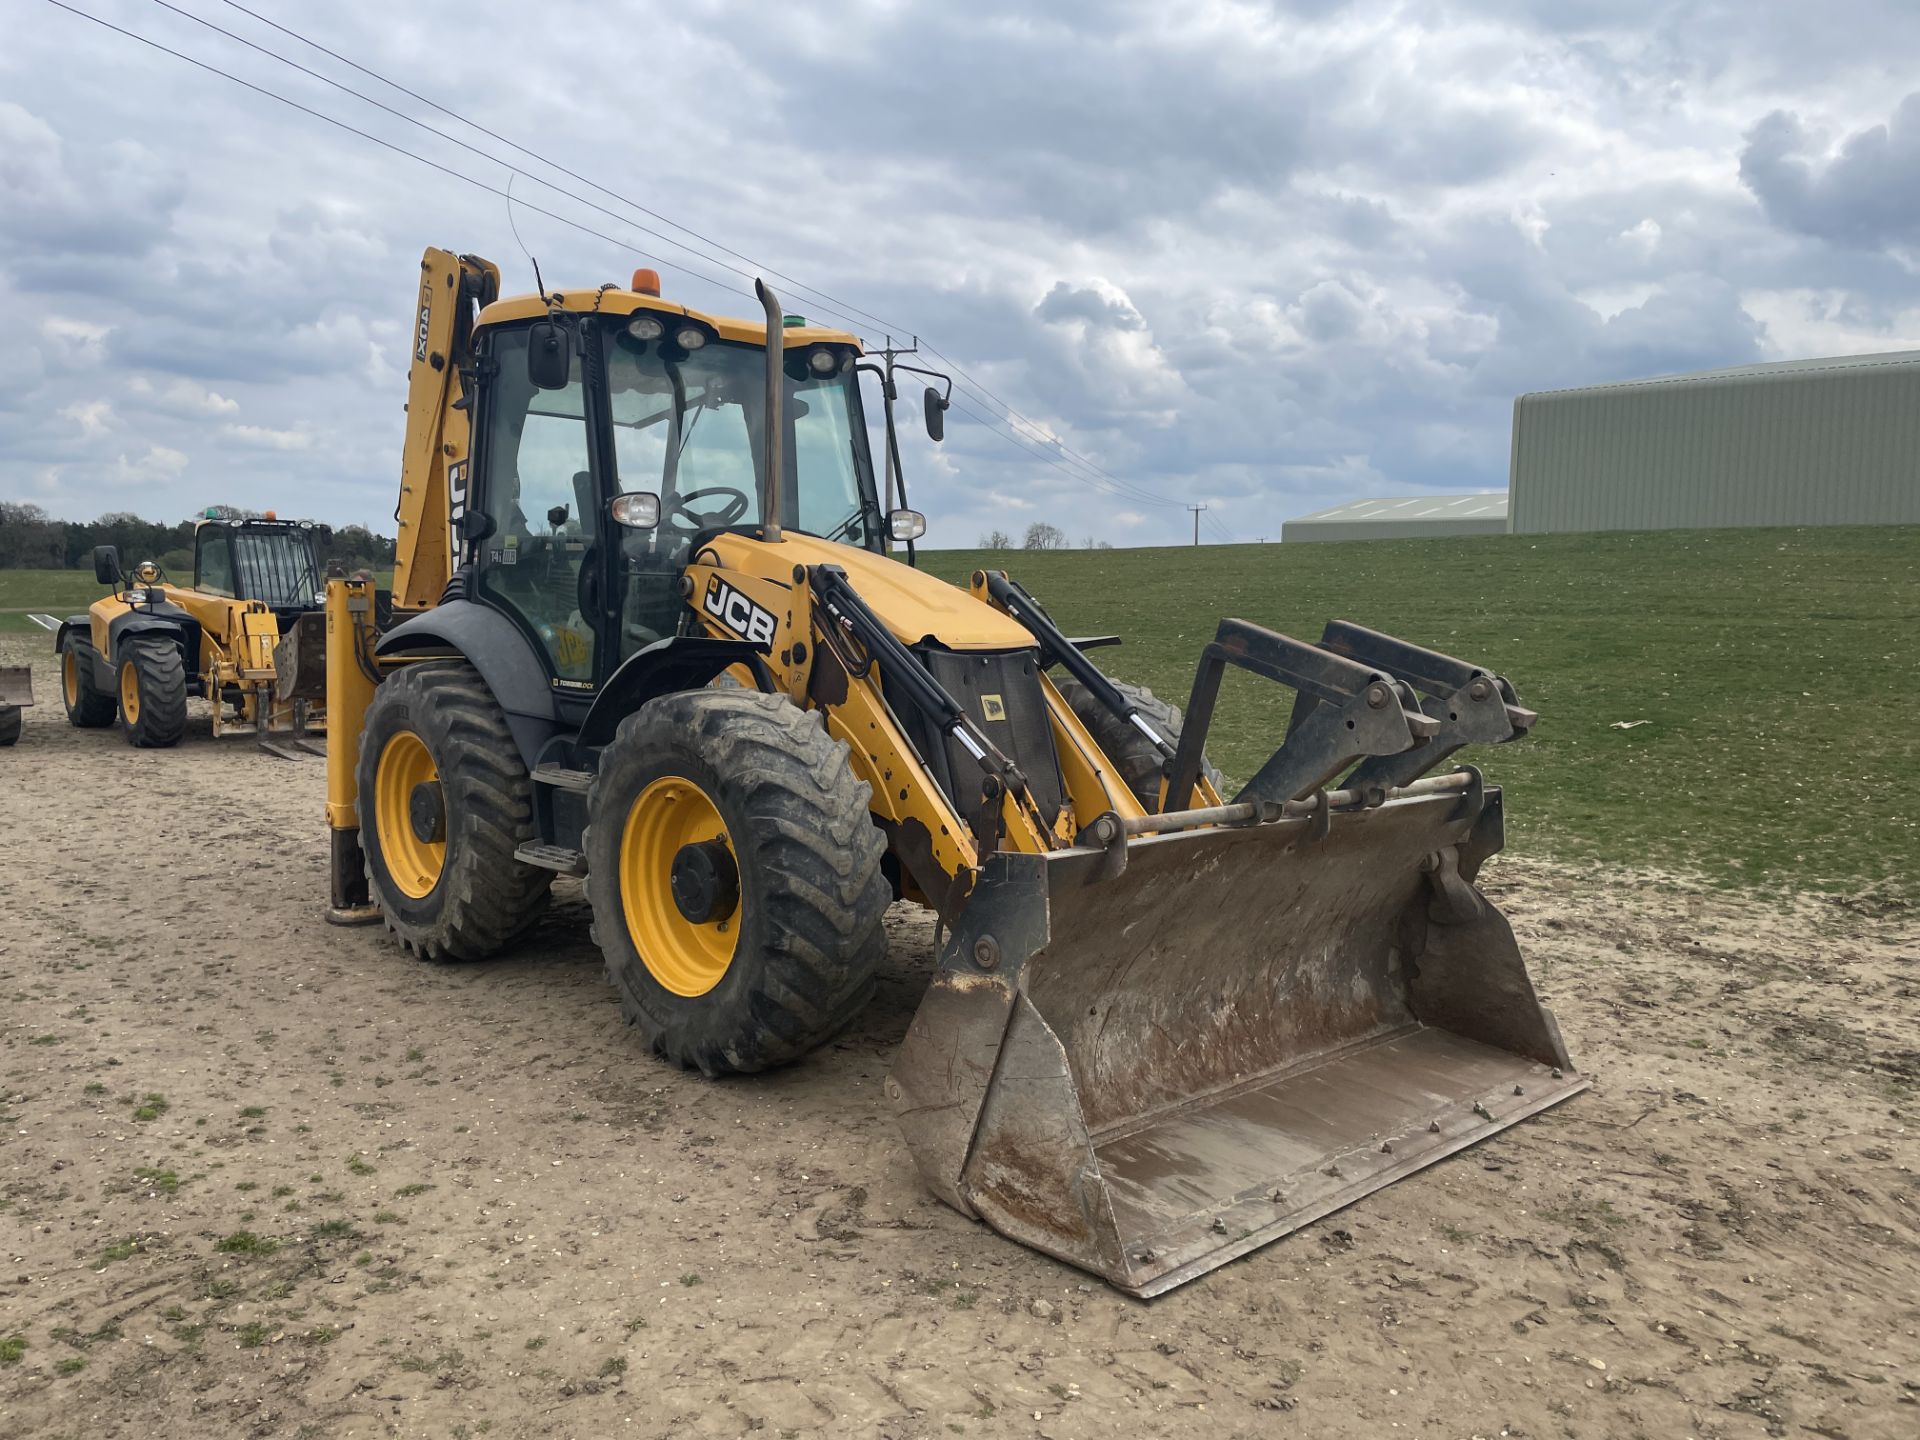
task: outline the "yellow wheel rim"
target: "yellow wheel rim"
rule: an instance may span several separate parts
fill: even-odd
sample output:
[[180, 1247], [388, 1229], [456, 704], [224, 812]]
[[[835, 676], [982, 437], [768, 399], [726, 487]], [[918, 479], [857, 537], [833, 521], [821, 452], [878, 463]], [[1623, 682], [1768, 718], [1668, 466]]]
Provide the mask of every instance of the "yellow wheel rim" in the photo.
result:
[[416, 787], [439, 782], [437, 768], [425, 743], [411, 731], [399, 731], [387, 741], [381, 753], [375, 777], [375, 822], [380, 851], [388, 876], [401, 892], [412, 899], [424, 899], [436, 887], [445, 863], [445, 840], [423, 840], [415, 833], [410, 816], [410, 804]]
[[134, 665], [130, 661], [121, 667], [119, 685], [121, 709], [125, 721], [130, 725], [137, 723], [139, 717], [140, 703], [138, 676]]
[[62, 670], [63, 686], [66, 703], [71, 707], [77, 707], [80, 699], [79, 686], [79, 671], [76, 651], [69, 649], [62, 655]]
[[719, 983], [730, 967], [738, 937], [741, 906], [737, 900], [728, 913], [700, 923], [685, 917], [670, 891], [673, 862], [683, 847], [716, 840], [733, 849], [725, 823], [709, 795], [691, 780], [670, 775], [650, 783], [634, 801], [623, 828], [619, 854], [619, 880], [622, 904], [630, 936], [646, 968], [663, 987], [677, 995], [690, 998], [706, 994]]

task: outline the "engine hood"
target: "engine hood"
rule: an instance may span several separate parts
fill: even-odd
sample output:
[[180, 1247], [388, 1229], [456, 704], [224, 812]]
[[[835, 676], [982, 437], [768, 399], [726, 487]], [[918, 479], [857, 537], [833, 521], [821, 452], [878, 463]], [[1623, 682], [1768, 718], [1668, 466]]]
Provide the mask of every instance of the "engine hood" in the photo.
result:
[[1023, 626], [1001, 612], [975, 599], [968, 591], [888, 557], [788, 530], [779, 544], [769, 544], [738, 533], [716, 537], [705, 549], [719, 556], [723, 567], [789, 583], [792, 566], [838, 565], [864, 600], [899, 640], [910, 645], [930, 639], [949, 648], [1002, 650], [1032, 648], [1035, 640]]

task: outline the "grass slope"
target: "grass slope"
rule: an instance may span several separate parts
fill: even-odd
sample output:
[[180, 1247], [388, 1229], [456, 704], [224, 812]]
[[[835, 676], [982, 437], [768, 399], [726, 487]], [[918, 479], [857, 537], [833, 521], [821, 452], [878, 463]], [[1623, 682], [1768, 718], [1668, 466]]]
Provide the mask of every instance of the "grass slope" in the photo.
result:
[[[1695, 871], [1724, 882], [1846, 892], [1875, 884], [1902, 895], [1920, 894], [1920, 754], [1904, 706], [1920, 688], [1920, 529], [1907, 526], [1452, 539], [1049, 553], [940, 551], [922, 555], [924, 569], [957, 581], [981, 563], [1008, 570], [1037, 594], [1069, 633], [1120, 632], [1126, 644], [1096, 654], [1109, 671], [1184, 704], [1196, 659], [1220, 615], [1237, 615], [1310, 640], [1328, 617], [1345, 617], [1501, 670], [1543, 718], [1534, 735], [1517, 746], [1468, 754], [1508, 789], [1511, 847], [1524, 854]], [[1231, 671], [1209, 749], [1231, 775], [1248, 776], [1281, 739], [1290, 695]], [[37, 632], [24, 612], [79, 613], [100, 591], [86, 571], [0, 571], [0, 632]]]
[[[1517, 853], [1695, 871], [1723, 882], [1845, 892], [1874, 884], [1906, 896], [1920, 891], [1920, 750], [1904, 712], [1920, 681], [1920, 528], [1849, 527], [1450, 539], [1085, 552], [939, 552], [922, 556], [923, 567], [956, 581], [982, 563], [1009, 571], [1041, 599], [1068, 633], [1120, 632], [1125, 645], [1095, 654], [1107, 669], [1184, 705], [1198, 654], [1222, 614], [1242, 617], [1311, 641], [1326, 618], [1344, 617], [1502, 671], [1543, 719], [1522, 744], [1464, 754], [1507, 787], [1511, 848]], [[1231, 671], [1209, 749], [1230, 775], [1249, 776], [1283, 736], [1291, 693]]]
[[32, 570], [0, 569], [0, 633], [46, 633], [27, 619], [27, 611], [36, 611], [62, 618], [84, 612], [93, 601], [106, 593], [105, 588], [97, 584], [91, 570]]

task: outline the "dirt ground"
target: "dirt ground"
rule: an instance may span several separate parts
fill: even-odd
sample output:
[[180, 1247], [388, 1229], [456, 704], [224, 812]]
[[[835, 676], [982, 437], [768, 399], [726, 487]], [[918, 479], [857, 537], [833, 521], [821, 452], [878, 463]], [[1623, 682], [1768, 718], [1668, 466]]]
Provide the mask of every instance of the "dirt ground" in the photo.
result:
[[0, 659], [35, 661], [39, 698], [18, 748], [0, 752], [0, 1436], [924, 1436], [1915, 1437], [1920, 1427], [1920, 924], [1892, 903], [1743, 898], [1648, 878], [1607, 880], [1504, 857], [1487, 872], [1593, 1090], [1151, 1304], [1133, 1301], [955, 1215], [923, 1193], [880, 1086], [930, 966], [930, 926], [902, 908], [878, 998], [851, 1033], [807, 1063], [774, 1075], [718, 1083], [665, 1068], [622, 1025], [571, 883], [527, 945], [494, 963], [436, 968], [405, 960], [380, 930], [326, 927], [322, 763], [276, 761], [195, 721], [179, 751], [145, 752], [65, 724], [44, 639], [5, 639]]

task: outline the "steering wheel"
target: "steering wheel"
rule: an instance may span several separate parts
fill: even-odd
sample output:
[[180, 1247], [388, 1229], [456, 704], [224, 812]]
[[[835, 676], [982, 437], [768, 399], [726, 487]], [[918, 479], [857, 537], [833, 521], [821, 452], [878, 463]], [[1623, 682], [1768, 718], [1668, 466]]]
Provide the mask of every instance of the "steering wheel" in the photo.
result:
[[[733, 525], [745, 515], [753, 503], [753, 496], [730, 486], [711, 486], [671, 496], [668, 501], [669, 513], [690, 523], [691, 532]], [[693, 509], [693, 502], [709, 499], [726, 496], [725, 502], [718, 510], [704, 511]]]

